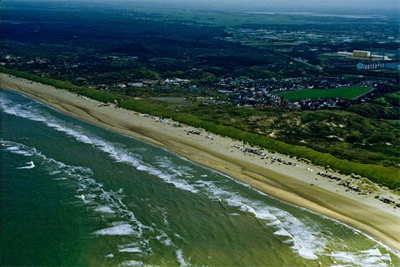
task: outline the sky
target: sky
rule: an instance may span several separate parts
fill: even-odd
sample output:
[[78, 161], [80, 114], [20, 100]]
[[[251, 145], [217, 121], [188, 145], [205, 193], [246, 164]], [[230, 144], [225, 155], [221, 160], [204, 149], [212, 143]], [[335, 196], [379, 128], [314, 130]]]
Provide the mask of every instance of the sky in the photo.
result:
[[[344, 8], [372, 8], [399, 9], [400, 5], [400, 0], [110, 0], [106, 2], [151, 2], [172, 3], [180, 5], [189, 6], [193, 5], [196, 6], [210, 6], [230, 8], [235, 8], [239, 7], [251, 9], [252, 8], [286, 8], [290, 9], [292, 8], [299, 9], [319, 7], [324, 8], [335, 8], [339, 7]], [[85, 0], [88, 1], [107, 1], [105, 0]]]
[[[166, 6], [181, 8], [187, 8], [204, 9], [220, 11], [288, 11], [303, 12], [312, 11], [329, 12], [366, 13], [372, 14], [375, 12], [381, 13], [382, 11], [386, 11], [400, 15], [400, 0], [64, 0], [68, 3], [80, 2], [97, 3], [105, 3], [108, 5], [115, 5], [126, 6], [138, 4], [141, 5]], [[41, 0], [44, 1], [62, 2], [63, 0]], [[10, 1], [35, 1], [33, 0], [7, 0]], [[35, 0], [39, 2], [40, 0]]]
[[[378, 8], [383, 6], [387, 8], [398, 8], [400, 4], [400, 0], [157, 0], [164, 2], [173, 2], [183, 4], [193, 3], [197, 5], [218, 5], [227, 7], [232, 6], [240, 6], [257, 7], [261, 8], [266, 7], [287, 7], [285, 8], [294, 7], [298, 8], [307, 7], [319, 6], [322, 7], [334, 7], [339, 6], [346, 7], [365, 7]], [[128, 1], [130, 0], [123, 0]]]

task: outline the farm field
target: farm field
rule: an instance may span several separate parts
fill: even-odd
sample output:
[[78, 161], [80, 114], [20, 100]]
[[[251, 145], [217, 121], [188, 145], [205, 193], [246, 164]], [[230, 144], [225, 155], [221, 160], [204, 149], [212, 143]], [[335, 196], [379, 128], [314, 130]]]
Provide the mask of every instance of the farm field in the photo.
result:
[[330, 89], [311, 89], [295, 91], [285, 92], [273, 92], [277, 95], [289, 100], [295, 100], [311, 98], [334, 98], [353, 99], [369, 91], [371, 89], [366, 87], [354, 86], [345, 87]]

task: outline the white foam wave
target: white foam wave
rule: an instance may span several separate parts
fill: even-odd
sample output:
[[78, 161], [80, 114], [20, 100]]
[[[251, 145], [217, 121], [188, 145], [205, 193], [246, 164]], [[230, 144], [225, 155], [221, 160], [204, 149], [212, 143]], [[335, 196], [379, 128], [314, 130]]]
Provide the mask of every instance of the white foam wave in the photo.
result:
[[121, 223], [121, 224], [107, 228], [96, 231], [94, 234], [99, 235], [132, 235], [136, 233], [136, 232], [132, 226], [133, 225], [131, 225], [127, 223]]
[[[77, 141], [94, 146], [107, 154], [118, 162], [126, 163], [134, 167], [140, 171], [144, 171], [150, 174], [158, 177], [170, 184], [173, 184], [176, 188], [194, 193], [200, 192], [183, 179], [176, 179], [176, 177], [181, 175], [177, 170], [174, 174], [169, 174], [151, 166], [140, 160], [140, 156], [133, 153], [124, 148], [101, 139], [96, 136], [84, 132], [83, 130], [76, 127], [63, 125], [64, 122], [60, 121], [53, 117], [42, 114], [33, 108], [28, 108], [18, 104], [14, 104], [4, 99], [0, 101], [0, 105], [6, 113], [36, 121], [42, 122], [51, 128], [75, 138]], [[183, 166], [183, 168], [190, 172], [191, 168]], [[189, 176], [187, 172], [185, 176]]]
[[[29, 165], [26, 166], [16, 168], [18, 169], [31, 169], [35, 168], [35, 165], [33, 161], [32, 161], [25, 163]], [[12, 150], [15, 152], [17, 152], [17, 150]]]
[[115, 213], [115, 212], [111, 207], [107, 206], [101, 206], [97, 208], [96, 207], [95, 211], [105, 213]]
[[127, 267], [132, 266], [142, 266], [144, 263], [142, 261], [138, 261], [132, 260], [131, 261], [127, 261], [123, 262], [120, 264], [118, 265], [120, 266], [124, 266], [122, 267], [129, 266]]
[[188, 263], [184, 260], [182, 251], [183, 250], [180, 249], [176, 250], [176, 255], [178, 262], [179, 262], [181, 267], [186, 266], [188, 266]]
[[119, 252], [136, 253], [139, 253], [143, 251], [139, 248], [135, 247], [130, 247], [132, 248], [127, 248], [119, 249]]
[[26, 151], [18, 150], [10, 150], [15, 154], [20, 154], [18, 155], [29, 156], [27, 157], [34, 155], [31, 153]]
[[368, 266], [381, 267], [392, 266], [391, 259], [389, 254], [382, 254], [378, 248], [373, 248], [375, 249], [364, 250], [356, 252], [346, 252], [344, 251], [334, 252], [328, 255], [335, 261], [335, 264], [339, 263], [342, 264], [351, 264], [351, 266], [356, 266], [363, 267]]
[[[0, 98], [0, 105], [4, 112], [13, 115], [35, 121], [41, 122], [49, 127], [73, 137], [80, 142], [91, 145], [99, 149], [108, 154], [117, 161], [126, 162], [137, 168], [141, 166], [140, 162], [134, 157], [109, 143], [95, 136], [90, 136], [86, 134], [78, 127], [65, 125], [65, 122], [59, 120], [50, 115], [35, 109], [34, 107], [27, 105], [22, 105], [11, 101], [5, 98]], [[97, 190], [101, 192], [100, 198], [109, 202], [125, 217], [129, 217], [131, 222], [133, 222], [137, 225], [138, 235], [142, 235], [142, 230], [146, 227], [139, 222], [131, 211], [129, 211], [127, 207], [115, 193], [104, 192], [102, 185], [97, 183], [94, 179], [86, 177], [84, 178], [76, 176], [75, 178], [79, 179], [81, 189], [88, 189], [88, 185], [94, 186]], [[144, 167], [154, 174], [158, 174], [156, 171], [146, 166]], [[15, 150], [14, 153], [28, 153], [20, 150]], [[73, 176], [74, 169], [72, 169], [66, 172], [73, 172], [67, 174]], [[59, 167], [65, 167], [60, 165]]]
[[173, 244], [171, 239], [169, 238], [167, 238], [163, 241], [166, 246], [172, 246], [172, 244]]
[[[48, 158], [39, 151], [34, 148], [29, 147], [19, 143], [8, 141], [1, 141], [2, 146], [11, 153], [20, 154], [19, 152], [26, 152], [43, 161], [49, 170], [49, 174], [56, 176], [55, 179], [66, 179], [75, 182], [78, 187], [77, 191], [81, 193], [77, 197], [83, 200], [83, 203], [93, 205], [95, 211], [106, 212], [110, 213], [113, 212], [117, 214], [119, 218], [125, 218], [129, 219], [129, 222], [134, 225], [133, 232], [137, 237], [141, 236], [144, 229], [151, 229], [151, 228], [142, 224], [128, 208], [123, 202], [119, 193], [105, 190], [103, 184], [99, 183], [93, 177], [92, 169], [79, 166], [71, 166], [50, 158]], [[11, 147], [13, 149], [7, 149]]]
[[276, 235], [281, 236], [293, 237], [292, 236], [290, 233], [283, 229], [281, 229], [273, 233]]
[[151, 253], [152, 250], [151, 249], [149, 246], [149, 240], [141, 240], [141, 241], [129, 243], [130, 244], [120, 245], [118, 247], [118, 251], [122, 253], [140, 253], [141, 257], [142, 256], [146, 253]]
[[171, 240], [165, 232], [161, 230], [159, 235], [155, 237], [157, 238], [156, 239], [160, 241], [162, 243], [167, 246], [174, 246], [174, 245]]
[[[156, 239], [166, 246], [169, 247], [173, 247], [175, 250], [175, 252], [177, 260], [180, 264], [180, 266], [188, 266], [188, 263], [184, 260], [182, 252], [182, 250], [176, 246], [164, 231], [160, 230], [160, 235], [156, 236]], [[176, 234], [174, 235], [180, 239], [184, 239], [182, 237]]]
[[288, 242], [294, 244], [290, 247], [302, 257], [308, 259], [317, 259], [319, 253], [323, 252], [326, 246], [326, 241], [320, 232], [314, 230], [287, 212], [267, 205], [261, 201], [251, 200], [242, 196], [238, 193], [225, 190], [220, 186], [216, 186], [214, 182], [210, 181], [197, 181], [197, 184], [203, 185], [203, 190], [210, 198], [225, 202], [228, 206], [236, 207], [245, 212], [251, 213], [257, 218], [266, 222], [267, 225], [277, 228], [274, 234], [280, 236], [284, 236], [288, 238]]

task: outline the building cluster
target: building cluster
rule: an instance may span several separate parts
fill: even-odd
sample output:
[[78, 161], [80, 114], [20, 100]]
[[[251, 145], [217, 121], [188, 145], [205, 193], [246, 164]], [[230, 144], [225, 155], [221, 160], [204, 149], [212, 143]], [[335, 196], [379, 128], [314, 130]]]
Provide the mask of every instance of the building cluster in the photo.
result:
[[357, 70], [368, 70], [387, 69], [400, 70], [400, 61], [370, 61], [366, 62], [358, 62], [356, 66]]
[[[333, 32], [328, 29], [327, 30], [311, 28], [312, 29], [282, 29], [282, 27], [271, 25], [272, 26], [262, 28], [256, 27], [232, 27], [227, 29], [228, 36], [224, 40], [231, 41], [240, 41], [244, 44], [249, 44], [253, 45], [259, 43], [274, 43], [278, 45], [282, 45], [286, 44], [294, 46], [308, 44], [339, 44], [356, 42], [360, 42], [364, 41], [367, 35], [369, 40], [383, 43], [400, 41], [400, 40], [396, 33], [391, 28], [381, 29], [367, 29], [360, 31], [357, 27]], [[317, 51], [320, 47], [316, 47]]]
[[335, 98], [328, 99], [324, 98], [316, 98], [314, 99], [305, 99], [293, 101], [286, 101], [285, 107], [290, 110], [292, 111], [309, 110], [332, 109], [337, 109], [346, 106], [351, 102], [347, 99]]
[[252, 88], [248, 90], [241, 90], [234, 92], [229, 95], [228, 100], [236, 105], [241, 106], [264, 107], [280, 106], [284, 100], [280, 97], [269, 92], [265, 90], [257, 90]]
[[324, 54], [327, 56], [331, 56], [330, 60], [326, 61], [321, 64], [324, 68], [343, 69], [356, 70], [360, 71], [369, 70], [400, 70], [400, 48], [396, 50], [384, 50], [379, 53], [374, 53], [370, 51], [358, 50], [354, 50], [353, 52], [341, 51], [334, 54]]
[[168, 78], [164, 79], [136, 79], [129, 82], [120, 82], [114, 85], [115, 87], [120, 88], [136, 87], [137, 88], [143, 87], [162, 86], [183, 86], [188, 84], [192, 81], [188, 79], [174, 78]]
[[[366, 79], [354, 76], [355, 77], [307, 77], [278, 79], [274, 78], [268, 79], [229, 78], [224, 78], [217, 82], [195, 86], [190, 84], [189, 80], [171, 78], [163, 80], [158, 80], [158, 88], [165, 88], [159, 85], [161, 81], [170, 81], [179, 82], [177, 86], [191, 92], [197, 92], [205, 90], [218, 92], [221, 96], [217, 97], [195, 96], [191, 99], [202, 105], [215, 105], [224, 104], [228, 101], [239, 106], [245, 106], [259, 108], [282, 107], [293, 111], [306, 110], [333, 109], [338, 109], [353, 104], [364, 101], [370, 95], [366, 94], [356, 100], [351, 100], [339, 98], [318, 98], [295, 100], [282, 99], [276, 92], [283, 92], [317, 88], [320, 89], [331, 89], [340, 87], [357, 86], [362, 86], [372, 88], [376, 88], [382, 82], [378, 79]], [[119, 87], [128, 89], [135, 86], [129, 83], [122, 83]], [[106, 85], [101, 85], [98, 89], [105, 90], [110, 90]], [[144, 81], [140, 81], [147, 86], [152, 86], [151, 83]], [[396, 81], [389, 80], [388, 82], [396, 83]]]
[[327, 99], [325, 98], [307, 99], [292, 101], [284, 99], [277, 95], [276, 92], [292, 91], [317, 88], [328, 89], [347, 86], [365, 86], [373, 88], [380, 81], [376, 80], [364, 80], [359, 78], [333, 77], [302, 77], [304, 78], [270, 79], [239, 79], [229, 78], [223, 79], [216, 83], [204, 86], [204, 88], [211, 90], [215, 90], [222, 94], [226, 95], [228, 100], [236, 105], [243, 106], [248, 106], [260, 108], [277, 107], [283, 107], [293, 111], [302, 110], [334, 109], [343, 107], [350, 104], [350, 100], [338, 98]]
[[325, 89], [334, 88], [342, 86], [350, 86], [354, 85], [358, 83], [358, 79], [356, 80], [351, 78], [341, 77], [300, 77], [296, 78], [292, 78], [278, 79], [274, 78], [268, 79], [254, 79], [232, 78], [228, 78], [222, 79], [217, 83], [208, 86], [212, 89], [218, 90], [222, 93], [236, 91], [246, 89], [244, 90], [248, 90], [255, 89], [253, 90], [279, 91], [296, 90], [307, 89], [320, 88]]

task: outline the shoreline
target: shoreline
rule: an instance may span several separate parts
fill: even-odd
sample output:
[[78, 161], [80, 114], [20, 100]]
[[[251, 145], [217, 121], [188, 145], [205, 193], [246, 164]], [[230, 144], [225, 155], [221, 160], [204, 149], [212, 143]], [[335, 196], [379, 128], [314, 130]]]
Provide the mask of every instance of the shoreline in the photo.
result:
[[[344, 223], [370, 236], [395, 250], [400, 251], [400, 209], [396, 209], [375, 199], [375, 195], [389, 197], [399, 203], [400, 196], [382, 188], [376, 188], [375, 192], [369, 195], [360, 195], [355, 192], [349, 191], [337, 183], [316, 174], [319, 172], [326, 172], [323, 168], [276, 153], [272, 155], [286, 162], [290, 162], [294, 165], [285, 165], [278, 161], [273, 163], [251, 153], [245, 153], [234, 145], [250, 148], [241, 142], [207, 133], [202, 130], [202, 135], [190, 134], [189, 130], [197, 130], [193, 127], [187, 126], [175, 128], [171, 120], [158, 120], [153, 117], [114, 107], [114, 105], [102, 106], [100, 102], [60, 89], [1, 73], [0, 78], [1, 88], [17, 92], [32, 98], [52, 107], [61, 112], [92, 124], [117, 132], [122, 133], [170, 150], [196, 163], [227, 175], [277, 199], [313, 211]], [[329, 172], [344, 181], [355, 183], [359, 181], [348, 176]]]

